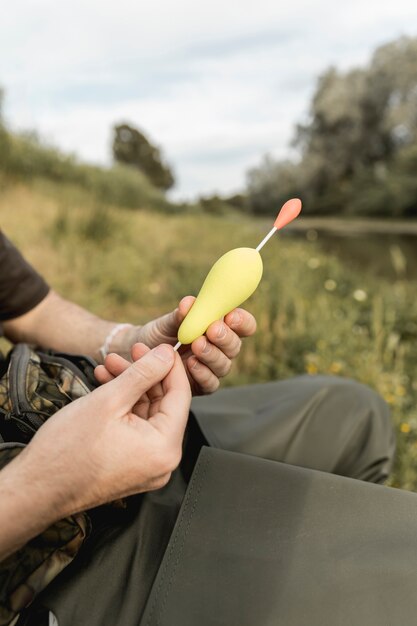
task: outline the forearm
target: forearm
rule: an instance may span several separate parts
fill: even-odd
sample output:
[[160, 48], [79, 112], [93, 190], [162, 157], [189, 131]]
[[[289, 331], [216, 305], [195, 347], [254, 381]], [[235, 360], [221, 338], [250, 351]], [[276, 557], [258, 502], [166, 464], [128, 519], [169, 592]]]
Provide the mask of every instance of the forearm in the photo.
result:
[[42, 532], [53, 523], [64, 516], [61, 512], [61, 506], [59, 493], [53, 483], [54, 478], [51, 472], [47, 473], [39, 468], [34, 472], [34, 468], [30, 461], [30, 445], [16, 457], [16, 458], [0, 471], [0, 500], [2, 504], [0, 508], [0, 561], [16, 551], [28, 541]]
[[[6, 337], [13, 342], [23, 342], [35, 344], [46, 349], [52, 349], [65, 352], [87, 354], [99, 362], [102, 360], [99, 350], [117, 323], [101, 319], [79, 306], [62, 298], [52, 290], [41, 303], [23, 316], [4, 322], [3, 326]], [[125, 328], [116, 334], [112, 342], [111, 349], [117, 351], [123, 334], [132, 333], [132, 344], [134, 340], [134, 329]]]

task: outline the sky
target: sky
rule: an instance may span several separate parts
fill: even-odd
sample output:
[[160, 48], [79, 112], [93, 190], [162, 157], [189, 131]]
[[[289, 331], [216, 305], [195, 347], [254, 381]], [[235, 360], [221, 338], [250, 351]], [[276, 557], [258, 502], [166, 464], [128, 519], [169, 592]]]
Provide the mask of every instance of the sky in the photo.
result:
[[368, 63], [375, 48], [402, 35], [417, 36], [417, 2], [413, 0], [350, 0], [344, 3], [333, 0], [228, 0], [150, 0], [71, 0], [15, 0], [0, 12], [0, 84], [6, 91], [5, 114], [7, 123], [15, 130], [36, 129], [46, 141], [87, 161], [107, 165], [111, 163], [111, 129], [115, 123], [128, 122], [140, 128], [161, 150], [176, 174], [177, 184], [172, 196], [178, 199], [192, 199], [202, 194], [237, 192], [244, 188], [246, 171], [259, 164], [266, 153], [283, 159], [293, 155], [290, 145], [296, 124], [305, 120], [318, 76], [331, 65], [343, 70]]

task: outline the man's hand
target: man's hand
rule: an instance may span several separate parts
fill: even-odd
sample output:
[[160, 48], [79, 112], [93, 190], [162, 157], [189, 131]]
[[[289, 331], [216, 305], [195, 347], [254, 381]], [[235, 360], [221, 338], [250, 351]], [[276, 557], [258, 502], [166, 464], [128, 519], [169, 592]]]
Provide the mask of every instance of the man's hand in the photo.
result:
[[[34, 450], [51, 446], [59, 466], [68, 462], [67, 481], [77, 487], [72, 489], [76, 508], [81, 509], [124, 496], [161, 487], [168, 481], [171, 473], [179, 463], [181, 455], [181, 446], [187, 420], [191, 397], [189, 384], [179, 356], [174, 353], [171, 346], [160, 345], [126, 368], [121, 375], [89, 394], [65, 407], [45, 423], [32, 440]], [[51, 470], [51, 460], [47, 465]]]
[[[191, 397], [189, 382], [180, 358], [169, 345], [160, 345], [132, 364], [128, 364], [122, 373], [108, 383], [61, 409], [42, 426], [22, 453], [0, 472], [0, 496], [7, 516], [0, 515], [2, 531], [0, 539], [0, 557], [12, 551], [56, 520], [73, 513], [125, 496], [162, 487], [180, 462], [183, 437], [189, 412]], [[22, 520], [16, 525], [16, 519]]]
[[[5, 334], [11, 341], [32, 343], [47, 349], [78, 354], [86, 354], [101, 362], [102, 358], [101, 349], [104, 345], [107, 352], [115, 352], [129, 360], [132, 345], [138, 342], [145, 343], [148, 347], [153, 348], [162, 343], [174, 345], [177, 341], [178, 328], [195, 300], [193, 296], [187, 296], [181, 300], [177, 309], [140, 327], [129, 326], [112, 336], [113, 331], [118, 327], [117, 322], [102, 319], [51, 291], [43, 301], [26, 314], [3, 323]], [[237, 308], [224, 317], [224, 321], [216, 321], [207, 330], [204, 336], [198, 338], [189, 346], [180, 347], [179, 353], [183, 361], [194, 396], [215, 392], [219, 385], [219, 378], [227, 375], [230, 370], [232, 361], [239, 353], [241, 345], [241, 338], [252, 335], [256, 329], [256, 322], [253, 316], [242, 308]], [[109, 336], [111, 345], [106, 345]]]
[[[241, 347], [241, 338], [253, 335], [256, 330], [256, 320], [250, 313], [239, 307], [228, 314], [223, 321], [217, 321], [210, 325], [204, 336], [199, 337], [189, 346], [183, 346], [178, 350], [183, 361], [190, 383], [193, 395], [202, 395], [211, 393], [217, 390], [220, 383], [219, 379], [229, 373], [234, 358], [239, 354]], [[127, 358], [133, 342], [141, 342], [152, 348], [161, 343], [167, 343], [173, 345], [177, 342], [177, 332], [179, 327], [195, 300], [193, 296], [187, 296], [181, 300], [177, 309], [138, 328], [134, 328], [131, 332], [121, 334], [120, 340], [125, 342], [124, 348], [116, 350]]]

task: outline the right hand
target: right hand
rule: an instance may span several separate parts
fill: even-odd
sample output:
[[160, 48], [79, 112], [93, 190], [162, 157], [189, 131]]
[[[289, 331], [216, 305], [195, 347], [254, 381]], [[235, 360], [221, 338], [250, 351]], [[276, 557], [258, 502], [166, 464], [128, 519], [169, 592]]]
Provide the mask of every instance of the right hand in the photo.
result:
[[50, 497], [60, 517], [129, 495], [162, 487], [167, 483], [172, 472], [180, 462], [183, 438], [188, 416], [191, 398], [190, 386], [180, 357], [167, 345], [161, 345], [145, 354], [112, 380], [60, 410], [40, 428], [25, 451], [20, 456], [26, 455], [26, 467], [32, 466], [38, 480], [47, 479]]

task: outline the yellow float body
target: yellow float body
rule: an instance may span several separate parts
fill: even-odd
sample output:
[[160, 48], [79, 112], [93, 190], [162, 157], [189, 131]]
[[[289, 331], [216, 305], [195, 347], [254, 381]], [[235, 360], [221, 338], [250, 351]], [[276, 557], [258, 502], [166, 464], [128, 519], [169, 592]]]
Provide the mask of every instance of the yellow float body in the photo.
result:
[[212, 322], [222, 318], [228, 313], [248, 299], [256, 289], [261, 279], [263, 271], [263, 265], [260, 253], [253, 248], [236, 248], [226, 253], [215, 262], [205, 280], [195, 302], [179, 328], [178, 339], [182, 344], [191, 344], [198, 336], [203, 335]]

